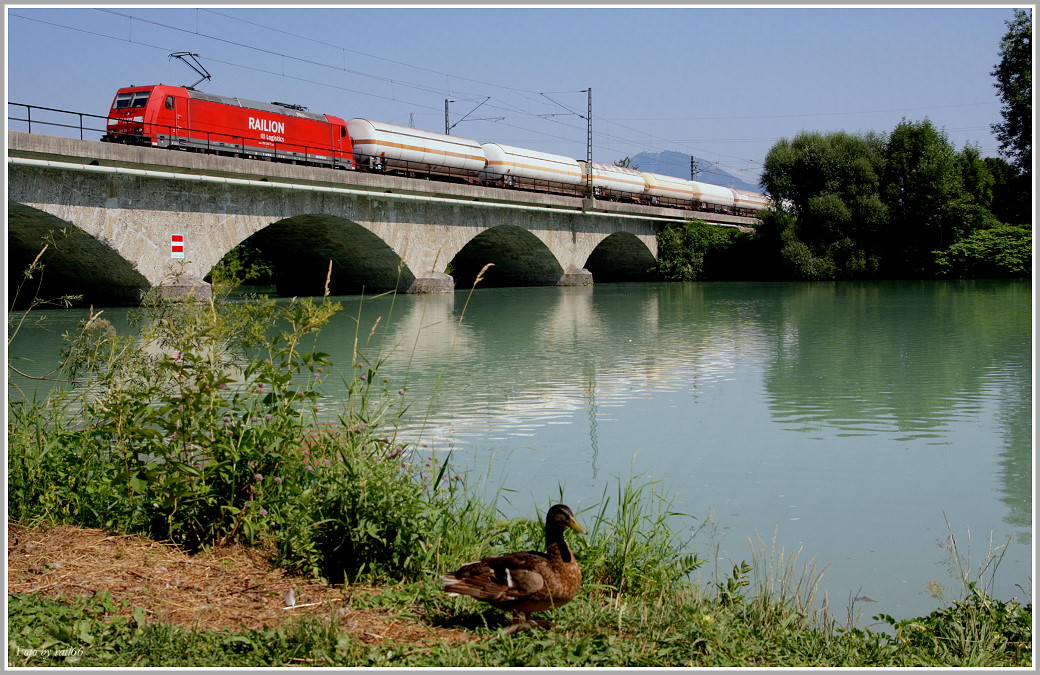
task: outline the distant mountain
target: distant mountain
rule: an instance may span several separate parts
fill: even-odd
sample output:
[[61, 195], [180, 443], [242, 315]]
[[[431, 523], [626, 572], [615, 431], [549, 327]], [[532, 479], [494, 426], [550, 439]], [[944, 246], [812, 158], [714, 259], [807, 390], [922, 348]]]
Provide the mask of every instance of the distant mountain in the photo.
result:
[[[691, 155], [670, 151], [665, 151], [656, 153], [643, 152], [631, 157], [631, 165], [642, 171], [688, 179], [690, 175], [690, 167]], [[710, 163], [703, 160], [699, 160], [700, 169], [696, 177], [698, 181], [710, 184], [759, 192], [761, 188], [721, 170], [707, 168]]]

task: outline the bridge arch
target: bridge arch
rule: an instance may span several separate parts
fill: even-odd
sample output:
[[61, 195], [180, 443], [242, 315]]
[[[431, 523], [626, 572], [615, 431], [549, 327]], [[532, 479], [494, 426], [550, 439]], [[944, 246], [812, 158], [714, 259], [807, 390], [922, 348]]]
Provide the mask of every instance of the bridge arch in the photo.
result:
[[460, 289], [471, 287], [480, 271], [489, 263], [495, 265], [486, 271], [480, 286], [519, 286], [556, 285], [565, 271], [549, 247], [531, 231], [517, 225], [498, 225], [484, 230], [475, 236], [459, 250], [450, 263], [451, 274], [454, 278], [456, 287]]
[[[28, 281], [17, 299], [19, 306], [36, 299], [47, 300], [64, 295], [80, 295], [91, 303], [117, 305], [139, 303], [141, 294], [153, 285], [135, 266], [112, 247], [75, 223], [33, 207], [8, 201], [8, 287], [11, 298], [23, 282]], [[31, 279], [26, 280], [24, 274], [35, 260], [44, 267]]]
[[647, 280], [651, 275], [651, 267], [656, 259], [645, 243], [633, 234], [628, 232], [616, 232], [605, 237], [590, 254], [585, 267], [598, 282]]
[[[244, 240], [258, 249], [273, 263], [278, 292], [283, 295], [322, 295], [328, 277], [330, 294], [349, 294], [407, 289], [414, 283], [415, 276], [395, 250], [379, 236], [363, 225], [341, 216], [319, 213], [289, 216], [260, 229]], [[329, 261], [333, 264], [329, 276]]]

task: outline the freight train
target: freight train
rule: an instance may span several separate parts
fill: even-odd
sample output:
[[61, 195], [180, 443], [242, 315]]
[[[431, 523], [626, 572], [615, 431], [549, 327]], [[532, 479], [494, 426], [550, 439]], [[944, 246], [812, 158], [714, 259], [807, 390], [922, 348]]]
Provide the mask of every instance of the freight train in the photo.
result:
[[617, 166], [585, 161], [542, 152], [422, 130], [360, 118], [349, 119], [308, 112], [306, 107], [277, 102], [265, 103], [205, 93], [190, 88], [158, 84], [118, 89], [113, 101], [102, 141], [219, 154], [271, 161], [280, 161], [348, 170], [430, 176], [467, 183], [583, 195], [590, 177], [595, 198], [753, 216], [771, 207], [771, 201], [763, 194]]

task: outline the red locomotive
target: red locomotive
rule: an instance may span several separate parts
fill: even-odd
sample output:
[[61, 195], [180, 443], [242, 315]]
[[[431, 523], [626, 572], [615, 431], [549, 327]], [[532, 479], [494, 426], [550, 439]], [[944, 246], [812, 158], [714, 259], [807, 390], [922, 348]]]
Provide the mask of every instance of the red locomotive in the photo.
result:
[[337, 117], [308, 112], [305, 107], [275, 102], [264, 103], [206, 93], [183, 87], [163, 85], [151, 85], [119, 89], [113, 101], [103, 141], [233, 155], [242, 157], [328, 166], [344, 169], [354, 169], [353, 147], [345, 121]]

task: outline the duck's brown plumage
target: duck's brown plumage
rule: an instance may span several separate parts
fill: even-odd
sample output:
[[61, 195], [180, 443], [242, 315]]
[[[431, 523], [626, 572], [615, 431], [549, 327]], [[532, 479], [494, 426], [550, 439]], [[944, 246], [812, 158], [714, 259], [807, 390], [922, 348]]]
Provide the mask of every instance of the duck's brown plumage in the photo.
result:
[[586, 531], [578, 524], [570, 507], [560, 504], [549, 509], [545, 523], [546, 552], [528, 551], [490, 557], [464, 565], [455, 572], [442, 576], [443, 589], [450, 594], [466, 595], [513, 613], [514, 623], [524, 622], [529, 614], [549, 610], [567, 603], [575, 596], [581, 581], [581, 569], [563, 536], [564, 528], [570, 528], [582, 533]]

